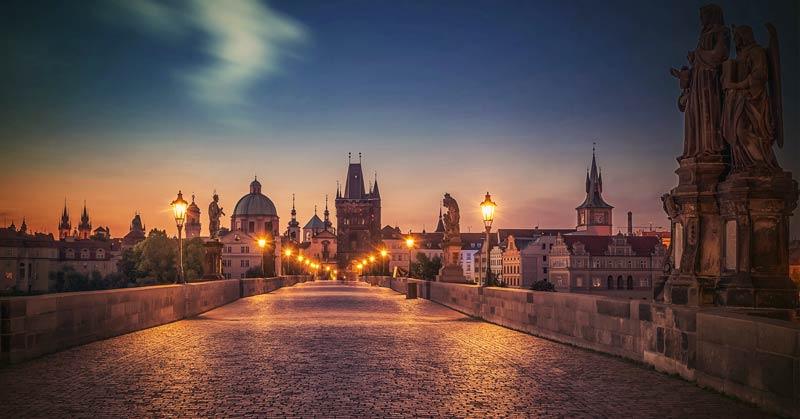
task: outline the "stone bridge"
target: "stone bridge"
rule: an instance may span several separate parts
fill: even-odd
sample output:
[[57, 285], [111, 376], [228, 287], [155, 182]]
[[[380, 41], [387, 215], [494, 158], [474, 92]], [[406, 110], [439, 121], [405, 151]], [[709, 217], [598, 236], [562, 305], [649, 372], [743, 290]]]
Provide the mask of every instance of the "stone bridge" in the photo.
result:
[[[588, 297], [370, 277], [371, 283], [316, 281], [295, 277], [218, 282], [7, 299], [2, 299], [2, 356], [7, 365], [0, 370], [0, 402], [2, 417], [17, 418], [313, 417], [408, 418], [459, 417], [686, 418], [770, 417], [767, 410], [793, 415], [791, 400], [796, 400], [796, 382], [789, 382], [789, 405], [775, 404], [788, 389], [778, 389], [772, 399], [750, 400], [762, 405], [762, 409], [699, 387], [695, 384], [648, 368], [656, 354], [636, 359], [635, 353], [647, 354], [646, 312], [641, 303]], [[591, 345], [581, 343], [591, 328], [600, 339]], [[424, 298], [406, 299], [409, 284]], [[673, 367], [697, 371], [697, 365], [683, 366], [677, 355]], [[651, 322], [658, 323], [659, 308], [649, 306]], [[758, 356], [788, 348], [756, 349]], [[797, 359], [789, 367], [789, 377], [797, 377]], [[604, 330], [628, 329], [628, 333], [610, 332], [607, 344]], [[797, 329], [788, 328], [795, 340], [791, 345], [798, 345]], [[785, 372], [772, 370], [765, 372], [782, 378]], [[701, 318], [697, 335], [708, 321]], [[533, 332], [548, 339], [512, 330]]]

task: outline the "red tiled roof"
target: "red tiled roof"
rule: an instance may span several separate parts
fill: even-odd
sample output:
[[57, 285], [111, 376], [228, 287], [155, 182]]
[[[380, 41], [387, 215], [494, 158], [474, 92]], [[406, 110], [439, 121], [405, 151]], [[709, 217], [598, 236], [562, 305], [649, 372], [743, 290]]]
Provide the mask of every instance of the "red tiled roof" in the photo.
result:
[[[609, 246], [613, 244], [614, 236], [572, 235], [562, 236], [565, 243], [570, 251], [572, 251], [574, 244], [579, 242], [584, 244], [586, 251], [591, 255], [596, 256], [605, 255], [608, 250]], [[635, 254], [639, 256], [648, 256], [653, 253], [657, 244], [661, 244], [659, 237], [626, 236], [627, 243], [631, 246]]]

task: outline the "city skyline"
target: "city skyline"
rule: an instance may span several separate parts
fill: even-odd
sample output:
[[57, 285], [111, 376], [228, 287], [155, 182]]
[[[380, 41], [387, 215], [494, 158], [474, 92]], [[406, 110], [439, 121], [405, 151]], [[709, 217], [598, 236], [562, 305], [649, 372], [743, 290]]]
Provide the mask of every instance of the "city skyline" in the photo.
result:
[[[296, 193], [299, 222], [304, 223], [345, 178], [347, 152], [362, 152], [366, 178], [377, 171], [383, 197], [383, 224], [416, 230], [435, 228], [441, 194], [450, 192], [464, 209], [464, 230], [481, 231], [478, 205], [487, 189], [498, 204], [497, 227], [575, 227], [574, 208], [581, 202], [593, 141], [605, 181], [604, 195], [616, 211], [614, 232], [625, 226], [625, 212], [634, 212], [634, 225], [669, 227], [659, 197], [673, 187], [682, 137], [682, 115], [675, 105], [679, 91], [667, 69], [685, 64], [686, 48], [696, 42], [698, 1], [679, 7], [618, 2], [588, 14], [582, 4], [541, 5], [513, 2], [496, 9], [482, 2], [454, 9], [447, 4], [350, 2], [329, 5], [241, 2], [219, 14], [211, 2], [173, 3], [93, 2], [86, 13], [67, 6], [17, 2], [5, 26], [13, 65], [0, 70], [0, 84], [6, 94], [0, 100], [0, 161], [6, 168], [0, 188], [0, 215], [6, 222], [26, 220], [30, 229], [54, 232], [66, 197], [71, 215], [77, 217], [86, 199], [93, 225], [111, 226], [113, 236], [123, 236], [136, 210], [147, 225], [175, 233], [168, 206], [180, 189], [188, 199], [195, 192], [206, 232], [207, 206], [215, 189], [229, 212], [256, 174], [279, 211], [282, 231], [290, 219], [291, 196]], [[722, 2], [727, 23], [752, 25], [761, 44], [767, 43], [763, 23], [775, 22], [781, 39], [787, 145], [775, 152], [786, 171], [798, 172], [798, 110], [798, 82], [788, 75], [798, 73], [797, 5], [787, 1], [759, 9], [743, 1]], [[225, 39], [244, 41], [245, 51], [226, 49]], [[800, 236], [798, 216], [794, 215], [791, 235]], [[260, 29], [248, 16], [271, 23]]]

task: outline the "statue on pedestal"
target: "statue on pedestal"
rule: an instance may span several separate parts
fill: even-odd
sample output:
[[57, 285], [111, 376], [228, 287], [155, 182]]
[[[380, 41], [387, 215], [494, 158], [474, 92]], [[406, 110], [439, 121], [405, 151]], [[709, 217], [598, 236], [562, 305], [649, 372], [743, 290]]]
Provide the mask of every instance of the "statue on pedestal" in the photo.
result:
[[765, 49], [756, 43], [751, 26], [734, 26], [734, 38], [736, 49], [736, 59], [728, 60], [723, 67], [723, 87], [725, 94], [723, 113], [722, 133], [731, 148], [731, 156], [732, 168], [734, 172], [752, 171], [768, 174], [781, 171], [773, 150], [773, 144], [777, 142], [779, 147], [783, 146], [782, 111], [780, 81], [780, 71], [777, 34], [773, 25], [767, 24], [770, 35], [770, 49]]
[[724, 24], [722, 9], [718, 5], [710, 4], [700, 8], [701, 32], [696, 49], [688, 53], [687, 57], [690, 67], [683, 66], [680, 70], [673, 68], [669, 72], [680, 80], [681, 93], [678, 103], [679, 108], [684, 114], [685, 123], [684, 150], [680, 158], [689, 158], [722, 154], [724, 146], [719, 127], [719, 123], [722, 111], [722, 90], [719, 76], [722, 64], [729, 58], [730, 31]]
[[220, 217], [225, 215], [222, 208], [218, 204], [219, 199], [218, 195], [214, 193], [212, 202], [209, 205], [208, 213], [209, 215], [209, 231], [211, 239], [217, 239], [220, 228]]
[[462, 243], [460, 235], [460, 214], [458, 205], [456, 201], [449, 193], [445, 193], [442, 204], [448, 211], [444, 214], [443, 219], [445, 229], [441, 246], [443, 251], [443, 257], [442, 266], [438, 276], [438, 280], [444, 282], [461, 282], [465, 281], [463, 270], [461, 263], [461, 253]]
[[[691, 68], [671, 69], [672, 75], [679, 78], [682, 91], [678, 106], [685, 114], [684, 152], [679, 158], [678, 185], [663, 197], [665, 210], [671, 222], [672, 241], [665, 265], [664, 302], [692, 306], [713, 305], [772, 311], [789, 316], [798, 303], [797, 288], [788, 276], [788, 241], [789, 221], [800, 194], [797, 183], [788, 172], [782, 170], [773, 151], [773, 144], [783, 145], [780, 69], [776, 29], [768, 24], [770, 43], [768, 50], [758, 45], [749, 26], [732, 26], [737, 58], [728, 60], [730, 31], [724, 25], [720, 6], [709, 5], [701, 8], [702, 33], [696, 50], [689, 53]], [[659, 298], [661, 285], [660, 281], [654, 291]]]

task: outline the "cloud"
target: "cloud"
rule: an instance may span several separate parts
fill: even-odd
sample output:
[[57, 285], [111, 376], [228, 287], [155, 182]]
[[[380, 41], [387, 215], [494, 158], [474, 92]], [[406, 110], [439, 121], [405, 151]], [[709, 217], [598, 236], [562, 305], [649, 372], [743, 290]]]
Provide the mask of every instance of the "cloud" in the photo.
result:
[[200, 39], [200, 46], [209, 59], [198, 66], [182, 70], [177, 77], [187, 85], [189, 95], [203, 104], [222, 108], [246, 104], [248, 93], [257, 82], [269, 79], [280, 73], [284, 59], [293, 55], [293, 48], [308, 40], [308, 31], [301, 23], [272, 9], [267, 5], [257, 0], [222, 1], [218, 0], [185, 0], [178, 2], [158, 2], [154, 0], [112, 0], [117, 8], [126, 18], [117, 21], [125, 22], [154, 35], [170, 40], [177, 38], [189, 39], [187, 35], [196, 33], [200, 35], [191, 40]]

